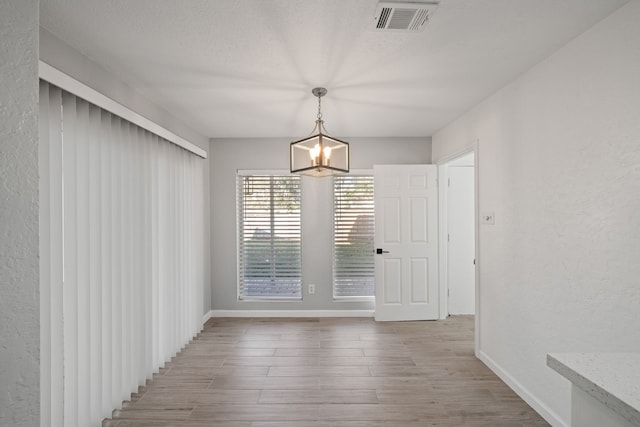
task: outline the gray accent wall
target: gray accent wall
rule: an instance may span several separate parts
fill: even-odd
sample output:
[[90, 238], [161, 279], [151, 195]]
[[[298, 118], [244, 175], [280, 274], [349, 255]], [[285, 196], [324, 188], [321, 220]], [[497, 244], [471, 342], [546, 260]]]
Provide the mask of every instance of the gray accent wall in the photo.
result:
[[[332, 294], [332, 178], [302, 177], [302, 240], [303, 300], [294, 302], [276, 301], [237, 301], [236, 181], [236, 170], [282, 170], [289, 173], [289, 143], [299, 138], [239, 139], [212, 139], [210, 155], [211, 181], [211, 222], [212, 226], [211, 257], [212, 274], [211, 305], [214, 310], [364, 310], [373, 309], [373, 301], [349, 302], [333, 301]], [[372, 169], [374, 164], [431, 164], [431, 137], [421, 138], [343, 138], [350, 143], [351, 169]], [[307, 284], [316, 284], [316, 292], [312, 296], [307, 293]]]
[[38, 426], [40, 410], [40, 381], [39, 374], [40, 354], [39, 271], [38, 128], [38, 35], [39, 4], [37, 0], [10, 0], [0, 2], [0, 372], [0, 426]]

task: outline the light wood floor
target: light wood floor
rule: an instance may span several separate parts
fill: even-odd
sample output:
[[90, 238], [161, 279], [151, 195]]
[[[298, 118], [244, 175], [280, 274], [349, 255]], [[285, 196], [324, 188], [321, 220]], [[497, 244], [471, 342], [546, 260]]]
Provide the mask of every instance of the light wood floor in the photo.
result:
[[315, 427], [464, 426], [548, 426], [546, 422], [473, 355], [473, 316], [459, 316], [436, 322], [400, 322], [378, 323], [369, 318], [343, 319], [211, 319], [200, 334], [164, 369], [110, 419], [103, 422], [104, 427], [145, 426]]

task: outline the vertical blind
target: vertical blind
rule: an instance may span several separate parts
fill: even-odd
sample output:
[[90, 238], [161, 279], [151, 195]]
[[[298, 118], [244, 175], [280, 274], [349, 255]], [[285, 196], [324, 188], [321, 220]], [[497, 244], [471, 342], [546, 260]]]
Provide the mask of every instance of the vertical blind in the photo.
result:
[[203, 161], [198, 157], [139, 127], [46, 82], [40, 82], [40, 176], [41, 310], [41, 426], [97, 426], [117, 408], [200, 330], [202, 325], [203, 260]]
[[301, 299], [302, 293], [301, 265], [300, 176], [256, 175], [237, 175], [238, 259], [238, 285], [239, 299], [266, 298]]
[[375, 296], [374, 275], [374, 213], [373, 176], [344, 175], [334, 177], [333, 262], [333, 290], [334, 298]]

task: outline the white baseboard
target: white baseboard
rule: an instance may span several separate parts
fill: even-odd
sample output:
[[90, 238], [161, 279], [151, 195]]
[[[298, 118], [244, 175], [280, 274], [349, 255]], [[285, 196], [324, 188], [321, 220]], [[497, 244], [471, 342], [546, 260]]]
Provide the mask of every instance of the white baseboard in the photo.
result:
[[335, 317], [374, 317], [374, 310], [211, 310], [203, 317], [203, 323], [214, 317], [258, 317], [268, 318], [280, 317], [284, 318]]
[[210, 319], [214, 316], [212, 316], [212, 312], [211, 310], [204, 314], [203, 319], [203, 325]]
[[531, 393], [520, 383], [500, 366], [490, 357], [480, 349], [477, 353], [480, 360], [484, 363], [503, 381], [517, 394], [549, 423], [555, 427], [570, 427], [570, 425], [564, 422], [556, 413], [543, 403]]

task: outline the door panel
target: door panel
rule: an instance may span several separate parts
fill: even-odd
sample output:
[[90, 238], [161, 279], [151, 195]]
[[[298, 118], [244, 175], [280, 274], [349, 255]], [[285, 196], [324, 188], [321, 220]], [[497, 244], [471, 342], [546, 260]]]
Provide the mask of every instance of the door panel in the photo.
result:
[[412, 296], [411, 303], [428, 303], [429, 299], [428, 290], [428, 259], [422, 258], [411, 258], [411, 282]]
[[418, 199], [412, 197], [409, 201], [410, 209], [410, 237], [412, 243], [427, 243], [427, 222], [428, 218], [427, 207], [427, 200], [423, 198]]
[[400, 208], [401, 202], [400, 198], [392, 198], [390, 197], [383, 200], [383, 208], [386, 224], [384, 228], [384, 236], [383, 241], [386, 243], [400, 243], [401, 239], [401, 212]]
[[387, 285], [384, 291], [384, 304], [401, 304], [402, 298], [402, 290], [401, 286], [402, 282], [401, 277], [401, 259], [387, 258], [383, 260], [384, 266], [384, 280]]
[[439, 314], [438, 298], [437, 243], [437, 167], [433, 165], [383, 165], [374, 167], [375, 232], [375, 246], [388, 252], [376, 255], [375, 269], [376, 283], [376, 320], [426, 320], [437, 319]]

